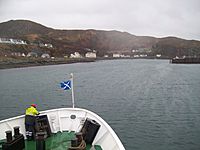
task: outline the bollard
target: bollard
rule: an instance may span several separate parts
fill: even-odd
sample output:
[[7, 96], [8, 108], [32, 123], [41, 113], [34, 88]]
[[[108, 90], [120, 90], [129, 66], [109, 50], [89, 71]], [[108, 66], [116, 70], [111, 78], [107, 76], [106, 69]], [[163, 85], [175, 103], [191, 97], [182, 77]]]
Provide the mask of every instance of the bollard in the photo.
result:
[[18, 129], [20, 128], [16, 128], [15, 131], [16, 136], [15, 134], [13, 139], [12, 135], [12, 131], [6, 131], [6, 138], [7, 142], [3, 142], [2, 146], [2, 150], [24, 150], [25, 146], [25, 142], [23, 134], [17, 135], [18, 133]]
[[45, 138], [46, 132], [37, 132], [36, 135], [36, 150], [45, 150]]
[[6, 139], [8, 143], [12, 141], [12, 131], [11, 132], [10, 130], [5, 132], [6, 134]]
[[17, 126], [15, 127], [14, 128], [14, 136], [15, 138], [19, 136], [20, 135], [19, 128], [21, 127]]

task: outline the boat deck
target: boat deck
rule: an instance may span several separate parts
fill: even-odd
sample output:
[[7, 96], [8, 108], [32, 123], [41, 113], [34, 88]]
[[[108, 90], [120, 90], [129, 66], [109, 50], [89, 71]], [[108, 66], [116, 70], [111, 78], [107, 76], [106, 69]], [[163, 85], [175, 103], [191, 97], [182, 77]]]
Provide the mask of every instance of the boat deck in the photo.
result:
[[[75, 133], [73, 132], [69, 132], [65, 131], [67, 132], [59, 132], [55, 134], [52, 134], [50, 138], [49, 136], [45, 141], [46, 150], [67, 150], [68, 148], [71, 144], [71, 138], [72, 140], [75, 136]], [[25, 144], [25, 150], [36, 150], [36, 142], [34, 141], [27, 141], [26, 139]], [[102, 150], [102, 149], [99, 145], [95, 145], [92, 147], [91, 145], [87, 145], [86, 148], [86, 150], [90, 150], [92, 148], [95, 150]], [[2, 146], [1, 144], [3, 141], [4, 140], [0, 141], [0, 150], [2, 150]]]

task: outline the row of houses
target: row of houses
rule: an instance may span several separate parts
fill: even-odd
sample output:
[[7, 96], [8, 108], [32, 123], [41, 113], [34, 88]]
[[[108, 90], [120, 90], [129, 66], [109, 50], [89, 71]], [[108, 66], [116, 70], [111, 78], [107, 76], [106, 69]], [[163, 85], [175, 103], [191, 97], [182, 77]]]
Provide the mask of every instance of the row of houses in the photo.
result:
[[[132, 56], [129, 55], [127, 55], [115, 53], [111, 55], [113, 56], [111, 57], [116, 58], [129, 58]], [[96, 58], [96, 56], [97, 58], [96, 53], [92, 52], [87, 52], [85, 55], [86, 58]], [[80, 53], [76, 52], [74, 54], [70, 54], [70, 58], [83, 58], [83, 57]], [[138, 55], [133, 55], [133, 57], [137, 58], [142, 57], [147, 57], [147, 55], [145, 54], [142, 54]], [[159, 54], [157, 54], [156, 57], [161, 57], [161, 55]], [[109, 55], [104, 55], [105, 58], [109, 57]], [[64, 56], [67, 57], [69, 56]]]
[[53, 45], [49, 43], [39, 43], [38, 46], [41, 47], [53, 48]]
[[30, 52], [26, 55], [25, 53], [15, 52], [11, 53], [12, 56], [23, 57], [37, 57], [46, 58], [50, 58], [50, 55], [46, 53], [45, 53], [40, 56], [35, 52]]
[[[113, 54], [113, 58], [130, 58], [131, 56], [130, 55], [118, 54]], [[136, 58], [144, 58], [149, 56], [146, 54], [136, 54], [131, 57]], [[161, 57], [161, 54], [156, 54], [156, 57], [159, 58]], [[105, 57], [105, 56], [104, 55], [104, 57]]]
[[[96, 58], [97, 56], [96, 57], [96, 52], [87, 52], [85, 55], [86, 58]], [[73, 53], [75, 54], [70, 54], [69, 58], [83, 58], [83, 56], [78, 52]], [[67, 57], [66, 55], [65, 57]]]
[[[55, 57], [51, 57], [50, 54], [46, 53], [41, 54], [39, 55], [38, 53], [34, 52], [30, 52], [26, 55], [25, 53], [15, 52], [11, 53], [12, 56], [25, 57], [34, 57], [49, 58], [53, 58]], [[68, 55], [70, 56], [66, 55], [65, 54], [64, 58], [85, 58], [83, 57], [88, 58], [95, 58], [97, 57], [95, 52], [88, 52], [84, 55], [86, 56], [81, 55], [79, 52], [75, 52], [75, 53]], [[113, 58], [129, 58], [132, 56], [128, 55], [118, 54], [113, 54]], [[133, 55], [134, 58], [140, 58], [149, 57], [145, 54], [140, 54], [142, 55]], [[161, 57], [161, 54], [157, 54], [156, 57], [159, 58]], [[104, 55], [105, 58], [110, 56], [108, 56], [108, 55]]]
[[[15, 52], [11, 53], [12, 56], [23, 57], [36, 57], [49, 58], [53, 58], [47, 53], [43, 53], [45, 54], [40, 55], [36, 52], [30, 52], [26, 55], [25, 53]], [[66, 55], [65, 54], [64, 58], [82, 58], [85, 56], [83, 56], [78, 52], [76, 52], [72, 54], [71, 53], [69, 57]], [[87, 58], [96, 58], [96, 53], [92, 52], [89, 52], [85, 54], [86, 59]]]
[[[131, 56], [130, 55], [118, 54], [113, 54], [113, 58], [130, 58]], [[140, 57], [144, 58], [142, 57], [147, 57], [147, 54], [136, 54], [131, 57], [138, 58], [142, 58]]]
[[[113, 53], [112, 56], [114, 58], [128, 58], [132, 57], [137, 58], [141, 58], [148, 57], [148, 55], [146, 54], [133, 55], [133, 56], [121, 54], [115, 53]], [[97, 57], [95, 52], [87, 52], [85, 55], [86, 58], [96, 58]], [[70, 54], [70, 58], [83, 58], [83, 57], [80, 53], [76, 52], [74, 54]], [[161, 54], [156, 54], [156, 57], [159, 57], [157, 58], [161, 57]], [[108, 55], [104, 55], [105, 58], [110, 56], [108, 56]], [[66, 55], [65, 57], [67, 57]]]
[[[19, 39], [5, 38], [0, 38], [0, 43], [9, 44], [18, 44], [27, 45], [27, 42], [23, 40]], [[49, 43], [43, 43], [39, 42], [41, 43], [30, 43], [30, 45], [33, 45], [41, 47], [53, 48], [53, 45]]]
[[9, 38], [11, 39], [7, 38], [0, 38], [0, 43], [11, 44], [19, 44], [26, 45], [27, 44], [26, 41], [24, 41], [19, 39], [15, 39]]
[[119, 57], [124, 58], [129, 58], [131, 56], [129, 55], [119, 54], [115, 53], [117, 54], [113, 54], [113, 58], [121, 58]]

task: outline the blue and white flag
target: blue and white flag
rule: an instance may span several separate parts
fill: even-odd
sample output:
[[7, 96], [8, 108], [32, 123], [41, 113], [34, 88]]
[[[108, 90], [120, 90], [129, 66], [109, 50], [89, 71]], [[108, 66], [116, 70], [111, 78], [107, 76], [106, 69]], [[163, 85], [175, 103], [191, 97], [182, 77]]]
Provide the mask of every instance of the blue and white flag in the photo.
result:
[[71, 90], [71, 80], [69, 80], [65, 82], [61, 82], [60, 85], [63, 90]]

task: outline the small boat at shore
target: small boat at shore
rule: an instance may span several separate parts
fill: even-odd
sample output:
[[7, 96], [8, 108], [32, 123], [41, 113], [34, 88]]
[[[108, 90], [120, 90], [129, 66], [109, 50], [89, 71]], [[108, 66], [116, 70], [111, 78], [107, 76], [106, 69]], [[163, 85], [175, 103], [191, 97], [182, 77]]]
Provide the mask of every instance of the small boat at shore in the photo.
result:
[[[39, 144], [39, 148], [44, 147], [40, 150], [68, 150], [66, 149], [73, 150], [79, 150], [83, 149], [88, 150], [125, 150], [125, 149], [120, 140], [116, 134], [113, 130], [101, 117], [94, 113], [88, 110], [80, 108], [62, 108], [58, 109], [54, 109], [45, 111], [42, 111], [38, 117], [36, 125], [39, 126], [42, 130], [38, 131], [38, 135], [35, 141], [30, 141], [26, 140], [25, 133], [25, 127], [24, 123], [25, 115], [20, 116], [0, 121], [0, 150], [12, 149], [15, 150], [25, 149], [26, 150], [38, 150], [38, 142], [44, 142]], [[81, 140], [82, 145], [78, 144], [78, 140], [76, 141], [77, 134], [82, 136]], [[41, 138], [40, 134], [43, 134], [43, 138]], [[11, 134], [14, 132], [14, 135]], [[19, 139], [16, 138], [19, 137]]]

